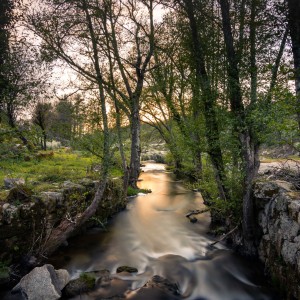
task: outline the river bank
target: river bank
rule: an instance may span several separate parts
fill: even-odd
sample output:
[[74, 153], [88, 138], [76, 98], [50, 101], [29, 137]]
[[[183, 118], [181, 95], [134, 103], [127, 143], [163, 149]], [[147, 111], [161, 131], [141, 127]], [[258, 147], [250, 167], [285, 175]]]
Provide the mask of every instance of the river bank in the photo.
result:
[[[118, 214], [107, 228], [106, 232], [96, 229], [89, 231], [84, 235], [71, 239], [68, 246], [60, 250], [49, 261], [57, 269], [63, 268], [69, 272], [72, 279], [78, 278], [83, 272], [94, 273], [97, 280], [97, 271], [108, 270], [111, 279], [106, 286], [98, 286], [92, 291], [71, 299], [137, 299], [141, 300], [150, 299], [231, 299], [277, 299], [271, 291], [264, 287], [266, 283], [260, 275], [262, 270], [259, 265], [247, 262], [222, 245], [210, 247], [214, 240], [208, 233], [210, 221], [209, 213], [200, 214], [197, 223], [192, 224], [184, 215], [191, 210], [204, 208], [203, 200], [200, 194], [188, 190], [170, 173], [164, 171], [164, 165], [147, 164], [141, 176], [143, 180], [138, 183], [141, 188], [149, 188], [154, 192], [146, 195], [140, 195], [130, 200], [126, 209]], [[165, 279], [172, 284], [177, 284], [179, 295], [172, 295], [168, 298], [163, 298], [162, 294], [154, 288], [150, 288], [152, 277], [160, 283]], [[117, 270], [121, 266], [129, 266], [137, 270], [132, 273], [124, 272], [119, 274]]]

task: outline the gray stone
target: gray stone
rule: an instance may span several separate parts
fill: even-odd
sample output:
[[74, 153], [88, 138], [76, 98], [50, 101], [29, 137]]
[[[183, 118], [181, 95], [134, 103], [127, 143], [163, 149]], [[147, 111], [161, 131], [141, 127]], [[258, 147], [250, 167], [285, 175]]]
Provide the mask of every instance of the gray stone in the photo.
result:
[[90, 291], [94, 289], [95, 285], [95, 278], [94, 276], [87, 273], [83, 273], [80, 277], [74, 280], [71, 280], [65, 287], [63, 291], [63, 295], [67, 297], [74, 297]]
[[68, 194], [77, 192], [78, 193], [83, 193], [85, 191], [85, 187], [83, 185], [74, 183], [70, 181], [66, 181], [61, 185], [64, 194]]
[[297, 252], [299, 249], [299, 245], [298, 243], [294, 243], [287, 241], [286, 240], [283, 244], [281, 252], [282, 256], [282, 257], [284, 260], [286, 262], [292, 265], [295, 265], [296, 263], [296, 256]]
[[291, 241], [297, 236], [300, 229], [300, 227], [298, 223], [292, 220], [286, 215], [282, 215], [280, 218], [281, 222], [280, 226], [280, 230], [284, 239], [287, 240]]
[[60, 270], [55, 270], [56, 276], [57, 274], [58, 282], [58, 286], [61, 291], [67, 284], [68, 284], [70, 280], [70, 276], [67, 270], [63, 269], [58, 269]]
[[95, 184], [93, 180], [88, 178], [84, 178], [79, 181], [80, 185], [83, 185], [85, 187], [91, 188], [95, 187]]
[[10, 189], [14, 187], [19, 185], [23, 185], [25, 184], [25, 180], [22, 178], [5, 178], [4, 181], [4, 185], [6, 189]]
[[48, 211], [52, 212], [53, 211], [58, 207], [60, 207], [63, 205], [64, 199], [63, 194], [59, 192], [53, 192], [49, 191], [51, 192], [42, 192], [41, 195], [42, 200], [46, 207]]
[[108, 270], [100, 270], [102, 271], [98, 271], [96, 275], [97, 275], [98, 278], [96, 282], [96, 285], [100, 287], [107, 287], [111, 285], [111, 281], [112, 279], [110, 275], [110, 271]]
[[298, 222], [298, 218], [300, 211], [300, 200], [293, 200], [295, 201], [291, 201], [288, 206], [289, 212], [291, 216], [294, 220]]
[[68, 275], [66, 270], [61, 270], [55, 271], [53, 265], [46, 264], [45, 266], [39, 267], [34, 268], [31, 272], [22, 278], [18, 285], [13, 288], [12, 293], [18, 293], [22, 298], [20, 299], [37, 300], [55, 300], [61, 298], [61, 289], [65, 286], [69, 279], [69, 275]]
[[19, 211], [18, 207], [17, 207], [13, 205], [7, 204], [9, 205], [3, 205], [2, 220], [4, 224], [10, 225], [13, 221], [17, 219], [19, 215]]
[[[162, 299], [166, 300], [173, 299], [171, 300], [177, 299], [181, 299], [178, 287], [175, 283], [170, 282], [169, 280], [157, 275], [155, 275], [141, 288], [135, 294], [139, 297], [136, 299], [141, 299], [142, 296], [146, 299], [157, 299], [162, 300]], [[135, 299], [134, 297], [131, 299]]]

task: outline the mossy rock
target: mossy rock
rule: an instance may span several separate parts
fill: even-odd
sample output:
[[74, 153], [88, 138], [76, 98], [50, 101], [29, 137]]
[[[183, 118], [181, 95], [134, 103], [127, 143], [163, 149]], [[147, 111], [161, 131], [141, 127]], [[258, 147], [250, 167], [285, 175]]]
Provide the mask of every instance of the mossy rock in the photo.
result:
[[125, 266], [121, 266], [119, 267], [118, 267], [116, 272], [119, 273], [123, 272], [132, 273], [137, 273], [138, 271], [138, 269], [133, 267]]
[[21, 203], [24, 202], [28, 202], [30, 201], [33, 194], [33, 192], [31, 189], [24, 185], [21, 185], [14, 187], [10, 190], [8, 195], [6, 199], [7, 202], [13, 204], [11, 203], [15, 204], [19, 202]]
[[94, 289], [95, 285], [96, 279], [93, 275], [85, 273], [82, 273], [79, 278], [71, 281], [67, 284], [63, 290], [63, 295], [68, 298], [74, 297], [90, 291]]

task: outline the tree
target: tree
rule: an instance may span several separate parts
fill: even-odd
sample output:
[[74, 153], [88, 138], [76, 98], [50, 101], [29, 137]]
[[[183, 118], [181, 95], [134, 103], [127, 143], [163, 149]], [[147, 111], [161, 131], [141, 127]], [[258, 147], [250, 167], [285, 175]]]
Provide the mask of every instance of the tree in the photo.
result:
[[297, 101], [296, 107], [296, 111], [298, 119], [298, 123], [299, 131], [300, 133], [300, 17], [299, 19], [300, 13], [300, 2], [297, 0], [287, 0], [288, 12], [288, 22], [291, 40], [292, 42], [292, 47], [294, 62], [294, 67], [295, 85]]
[[2, 99], [3, 89], [5, 88], [7, 81], [6, 76], [4, 70], [5, 70], [4, 65], [9, 48], [9, 28], [12, 21], [13, 1], [9, 0], [3, 0], [0, 4], [0, 111], [2, 111], [3, 107], [3, 97]]
[[[71, 221], [66, 218], [61, 220], [60, 224], [52, 231], [47, 241], [46, 250], [46, 254], [52, 253], [78, 228], [90, 218], [94, 215], [102, 199], [108, 178], [108, 173], [111, 160], [110, 135], [108, 125], [107, 110], [106, 106], [107, 102], [104, 85], [103, 66], [101, 59], [101, 52], [98, 44], [99, 40], [97, 21], [97, 14], [94, 14], [93, 8], [98, 5], [98, 1], [78, 0], [73, 1], [56, 1], [45, 7], [44, 12], [32, 13], [28, 20], [31, 30], [41, 38], [43, 42], [44, 57], [50, 60], [59, 58], [65, 62], [79, 74], [89, 81], [93, 88], [97, 93], [101, 109], [101, 116], [103, 131], [103, 144], [102, 165], [99, 185], [91, 203], [83, 213], [78, 215]], [[78, 50], [78, 56], [71, 56], [69, 51], [73, 52], [74, 41]], [[80, 56], [84, 52], [86, 56]]]
[[46, 141], [47, 143], [47, 132], [50, 125], [52, 111], [52, 107], [51, 103], [48, 103], [38, 102], [35, 107], [33, 112], [32, 121], [35, 124], [41, 129], [42, 137], [42, 141], [41, 145], [43, 150], [47, 150], [47, 146]]
[[193, 63], [193, 67], [195, 71], [196, 81], [199, 92], [201, 92], [201, 100], [203, 104], [206, 130], [206, 137], [208, 145], [208, 153], [212, 162], [215, 172], [216, 181], [218, 186], [220, 198], [225, 200], [229, 197], [225, 185], [226, 178], [222, 153], [220, 145], [219, 131], [215, 108], [216, 100], [216, 93], [213, 91], [206, 67], [203, 42], [198, 29], [197, 20], [195, 16], [195, 8], [192, 0], [179, 1], [179, 3], [185, 12], [189, 21], [191, 40], [192, 40], [191, 51], [192, 55], [194, 58]]

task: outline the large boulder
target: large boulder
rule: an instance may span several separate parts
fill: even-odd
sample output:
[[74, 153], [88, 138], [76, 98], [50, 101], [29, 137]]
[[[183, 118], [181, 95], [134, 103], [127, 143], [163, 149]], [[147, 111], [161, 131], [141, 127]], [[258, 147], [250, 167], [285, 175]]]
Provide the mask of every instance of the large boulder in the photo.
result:
[[30, 273], [23, 277], [19, 283], [13, 288], [12, 293], [20, 295], [20, 299], [33, 300], [55, 300], [60, 298], [62, 294], [61, 291], [66, 285], [70, 280], [69, 273], [65, 270], [55, 270], [53, 266], [47, 263], [45, 266], [39, 267], [34, 268]]

